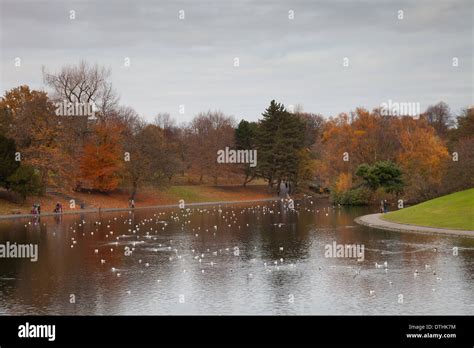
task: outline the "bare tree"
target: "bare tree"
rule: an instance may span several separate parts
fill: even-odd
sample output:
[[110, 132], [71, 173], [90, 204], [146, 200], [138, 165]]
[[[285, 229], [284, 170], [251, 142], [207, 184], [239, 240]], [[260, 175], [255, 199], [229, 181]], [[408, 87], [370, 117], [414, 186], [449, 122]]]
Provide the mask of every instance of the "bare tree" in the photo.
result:
[[217, 164], [217, 151], [222, 150], [227, 146], [232, 147], [234, 144], [234, 134], [235, 120], [219, 111], [214, 112], [208, 111], [209, 112], [199, 114], [191, 121], [189, 129], [190, 131], [189, 137], [190, 145], [189, 149], [190, 155], [191, 166], [196, 170], [200, 177], [200, 183], [202, 183], [204, 175], [212, 176], [215, 186], [218, 182], [218, 178], [226, 172], [229, 172], [229, 166], [224, 164]]
[[59, 101], [66, 101], [72, 103], [94, 103], [99, 116], [105, 117], [118, 106], [118, 98], [111, 84], [108, 80], [111, 74], [110, 70], [96, 64], [92, 65], [85, 61], [81, 61], [78, 65], [71, 65], [62, 67], [60, 71], [56, 73], [49, 73], [43, 66], [43, 78], [46, 85], [53, 89], [54, 93], [53, 98]]
[[176, 127], [176, 123], [174, 119], [172, 119], [169, 113], [159, 113], [155, 116], [154, 123], [154, 124], [163, 129], [164, 130], [168, 130]]
[[437, 134], [442, 138], [446, 137], [450, 128], [454, 126], [454, 118], [452, 114], [448, 105], [444, 102], [440, 102], [435, 105], [430, 105], [425, 112], [420, 116], [426, 119], [429, 124], [435, 129]]

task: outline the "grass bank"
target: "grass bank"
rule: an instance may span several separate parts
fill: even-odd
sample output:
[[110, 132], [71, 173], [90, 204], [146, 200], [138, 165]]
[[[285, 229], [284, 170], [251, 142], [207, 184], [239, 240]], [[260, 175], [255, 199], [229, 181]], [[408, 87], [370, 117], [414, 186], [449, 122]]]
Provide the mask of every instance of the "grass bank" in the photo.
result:
[[398, 223], [443, 228], [466, 230], [474, 230], [474, 188], [454, 193], [434, 199], [409, 207], [383, 215], [382, 219], [389, 221]]

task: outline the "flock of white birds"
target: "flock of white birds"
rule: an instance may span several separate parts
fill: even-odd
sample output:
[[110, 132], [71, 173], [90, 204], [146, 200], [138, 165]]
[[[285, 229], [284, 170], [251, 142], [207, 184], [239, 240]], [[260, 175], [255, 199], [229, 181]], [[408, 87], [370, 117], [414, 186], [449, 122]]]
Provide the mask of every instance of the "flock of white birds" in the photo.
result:
[[[174, 210], [168, 209], [151, 214], [147, 212], [146, 217], [138, 220], [139, 210], [128, 210], [115, 217], [105, 218], [95, 215], [91, 215], [94, 219], [86, 219], [84, 215], [69, 226], [70, 249], [78, 248], [78, 243], [85, 239], [80, 237], [95, 236], [103, 241], [94, 245], [92, 250], [102, 270], [112, 272], [115, 277], [122, 277], [130, 268], [121, 268], [125, 262], [133, 262], [143, 272], [150, 267], [159, 267], [162, 263], [165, 254], [168, 262], [176, 264], [182, 273], [197, 272], [205, 275], [214, 267], [218, 265], [222, 256], [240, 259], [242, 246], [238, 245], [238, 237], [234, 238], [236, 245], [229, 245], [213, 249], [208, 247], [201, 250], [191, 247], [181, 245], [179, 241], [166, 237], [173, 236], [179, 240], [180, 233], [196, 238], [218, 238], [221, 233], [233, 234], [241, 230], [256, 229], [255, 221], [265, 219], [266, 228], [284, 231], [287, 226], [291, 227], [291, 214], [297, 215], [302, 213], [319, 214], [322, 218], [338, 213], [339, 206], [320, 207], [316, 205], [308, 195], [302, 203], [295, 206], [287, 200], [280, 200], [265, 204], [257, 204], [236, 208], [229, 206], [194, 207]], [[285, 246], [278, 246], [278, 251], [281, 257], [265, 261], [252, 258], [245, 260], [255, 264], [261, 262], [259, 269], [264, 272], [277, 272], [283, 269], [287, 270], [296, 269], [299, 261], [291, 262], [284, 259]], [[416, 279], [422, 273], [435, 275], [438, 282], [442, 280], [427, 263], [423, 272], [414, 269], [412, 276]], [[352, 278], [359, 276], [363, 270], [367, 271], [369, 266], [365, 264], [360, 267], [346, 267], [353, 271]], [[389, 271], [388, 261], [375, 262], [375, 269], [381, 269], [387, 274]], [[376, 296], [375, 289], [369, 289], [367, 296]], [[255, 275], [249, 272], [246, 277], [251, 280]], [[315, 271], [324, 271], [324, 267], [318, 266]], [[392, 281], [387, 280], [390, 286], [394, 285]], [[220, 245], [217, 243], [210, 243], [209, 245]], [[438, 252], [435, 247], [432, 252]], [[161, 283], [161, 278], [155, 280]], [[126, 290], [127, 295], [132, 290]], [[249, 215], [256, 215], [249, 219]]]

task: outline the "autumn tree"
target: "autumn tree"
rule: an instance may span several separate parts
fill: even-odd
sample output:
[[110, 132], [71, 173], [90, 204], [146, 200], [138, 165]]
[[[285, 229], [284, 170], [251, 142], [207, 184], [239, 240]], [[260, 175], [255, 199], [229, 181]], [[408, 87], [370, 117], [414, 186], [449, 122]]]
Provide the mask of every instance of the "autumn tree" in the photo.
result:
[[94, 134], [84, 148], [83, 155], [80, 162], [80, 175], [81, 181], [80, 186], [87, 186], [95, 190], [102, 192], [108, 192], [116, 189], [120, 182], [120, 172], [126, 159], [121, 144], [121, 140], [123, 128], [120, 124], [100, 122], [93, 127]]
[[334, 118], [330, 118], [325, 124], [322, 137], [322, 153], [323, 161], [321, 164], [322, 174], [325, 174], [321, 178], [322, 184], [326, 187], [332, 186], [337, 179], [340, 173], [347, 173], [352, 174], [353, 168], [352, 170], [351, 160], [355, 152], [353, 145], [354, 131], [351, 125], [349, 117], [347, 114], [343, 113]]
[[409, 117], [396, 119], [395, 126], [397, 129], [400, 148], [397, 157], [397, 161], [405, 174], [405, 180], [410, 188], [409, 193], [410, 196], [420, 198], [432, 198], [434, 195], [429, 188], [440, 184], [441, 180], [445, 173], [447, 162], [449, 158], [447, 148], [443, 142], [436, 134], [435, 130], [423, 120], [415, 120]]
[[457, 120], [457, 127], [451, 130], [450, 139], [450, 147], [448, 165], [447, 171], [444, 177], [443, 184], [443, 193], [448, 193], [474, 187], [474, 107], [463, 109]]
[[433, 127], [424, 119], [416, 119], [406, 116], [383, 116], [377, 109], [371, 112], [358, 107], [350, 116], [342, 114], [335, 118], [331, 118], [326, 122], [322, 137], [323, 153], [323, 159], [319, 168], [324, 169], [326, 185], [333, 187], [342, 173], [354, 175], [361, 164], [366, 164], [371, 166], [380, 161], [389, 161], [397, 164], [405, 174], [403, 180], [407, 184], [406, 195], [410, 198], [431, 196], [437, 192], [446, 168], [447, 152], [446, 145], [437, 135]]
[[[57, 71], [50, 72], [43, 66], [43, 79], [45, 84], [50, 90], [51, 100], [57, 106], [66, 104], [68, 108], [77, 105], [82, 108], [93, 112], [93, 117], [89, 114], [84, 115], [75, 113], [71, 115], [61, 115], [60, 120], [62, 127], [62, 131], [58, 140], [61, 142], [63, 151], [72, 159], [69, 164], [68, 172], [71, 174], [80, 172], [79, 165], [80, 159], [83, 155], [82, 150], [92, 134], [96, 117], [102, 120], [114, 119], [123, 112], [117, 103], [119, 99], [110, 81], [111, 71], [105, 67], [83, 61], [76, 64], [64, 66]], [[78, 178], [71, 177], [73, 182]]]
[[6, 92], [0, 101], [0, 110], [4, 110], [8, 117], [3, 117], [2, 122], [9, 122], [9, 126], [2, 127], [7, 130], [6, 136], [13, 139], [21, 156], [21, 161], [32, 166], [39, 171], [39, 175], [44, 188], [48, 185], [60, 185], [68, 181], [68, 177], [71, 173], [67, 171], [67, 166], [70, 160], [63, 147], [60, 140], [62, 135], [62, 126], [55, 112], [55, 106], [48, 98], [46, 92], [30, 90], [28, 86], [21, 86]]

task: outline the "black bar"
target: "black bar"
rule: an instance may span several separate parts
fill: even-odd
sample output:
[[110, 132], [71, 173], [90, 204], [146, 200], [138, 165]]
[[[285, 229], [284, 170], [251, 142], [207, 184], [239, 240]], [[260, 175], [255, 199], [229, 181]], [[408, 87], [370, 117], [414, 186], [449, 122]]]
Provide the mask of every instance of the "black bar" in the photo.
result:
[[[256, 345], [315, 346], [320, 344], [329, 345], [389, 345], [436, 346], [440, 345], [473, 347], [474, 339], [474, 321], [472, 316], [311, 316], [0, 316], [0, 348], [30, 345], [38, 346], [79, 345], [124, 345], [135, 346], [150, 344], [157, 346], [165, 345], [215, 345], [222, 346], [230, 344], [245, 345]], [[55, 341], [50, 341], [46, 338], [19, 338], [19, 326], [27, 323], [37, 325], [55, 325]], [[406, 334], [456, 334], [455, 338], [441, 337], [408, 338]], [[417, 329], [409, 328], [409, 325], [417, 326]]]

